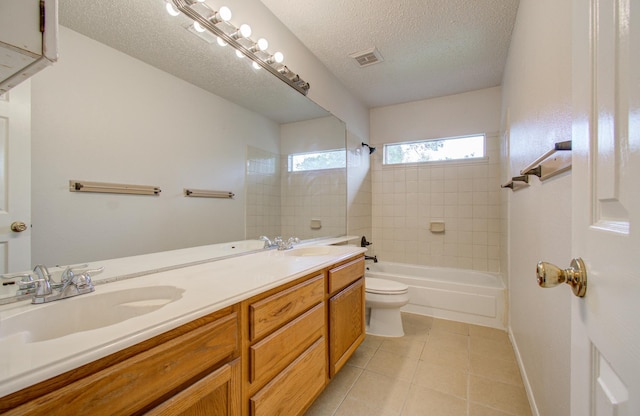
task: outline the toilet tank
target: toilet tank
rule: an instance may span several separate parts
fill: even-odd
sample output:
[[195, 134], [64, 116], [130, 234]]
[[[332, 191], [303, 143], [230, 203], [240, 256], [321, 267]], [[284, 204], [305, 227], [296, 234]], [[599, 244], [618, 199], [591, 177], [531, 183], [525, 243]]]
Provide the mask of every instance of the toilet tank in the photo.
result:
[[58, 0], [0, 0], [0, 95], [6, 92], [26, 79], [58, 60]]

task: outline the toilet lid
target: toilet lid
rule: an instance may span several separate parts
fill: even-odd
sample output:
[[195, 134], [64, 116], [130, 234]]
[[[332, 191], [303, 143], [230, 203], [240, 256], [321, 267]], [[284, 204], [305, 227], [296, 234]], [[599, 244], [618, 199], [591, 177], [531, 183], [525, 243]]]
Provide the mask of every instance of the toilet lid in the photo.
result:
[[404, 284], [397, 282], [389, 280], [369, 277], [365, 277], [365, 291], [370, 293], [381, 294], [402, 294], [408, 292], [408, 286]]

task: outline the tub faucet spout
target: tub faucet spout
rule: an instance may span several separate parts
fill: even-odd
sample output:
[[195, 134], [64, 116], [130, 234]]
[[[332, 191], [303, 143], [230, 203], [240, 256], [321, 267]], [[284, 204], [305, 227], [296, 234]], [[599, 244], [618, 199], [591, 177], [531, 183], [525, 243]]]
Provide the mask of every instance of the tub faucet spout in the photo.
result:
[[365, 255], [365, 260], [373, 260], [374, 263], [377, 263], [378, 262], [377, 255], [371, 256], [369, 256]]

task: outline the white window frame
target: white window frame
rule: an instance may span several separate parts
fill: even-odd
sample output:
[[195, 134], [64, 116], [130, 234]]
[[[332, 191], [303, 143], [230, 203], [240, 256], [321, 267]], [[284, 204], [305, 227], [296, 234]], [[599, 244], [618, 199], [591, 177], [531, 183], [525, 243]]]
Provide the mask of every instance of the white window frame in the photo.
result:
[[[287, 157], [287, 171], [290, 173], [298, 173], [318, 171], [325, 171], [337, 169], [345, 169], [347, 161], [346, 152], [344, 148], [339, 149], [321, 150], [317, 151], [296, 153], [289, 154]], [[334, 153], [337, 152], [344, 152], [344, 166], [339, 166], [323, 168], [316, 169], [300, 170], [294, 170], [293, 165], [293, 159], [295, 156], [306, 155], [313, 155], [325, 153]]]
[[[383, 165], [391, 166], [395, 166], [417, 164], [438, 164], [461, 163], [476, 163], [486, 161], [488, 160], [487, 153], [487, 136], [484, 132], [479, 134], [476, 134], [460, 136], [446, 137], [429, 139], [409, 141], [389, 143], [383, 145]], [[400, 162], [390, 163], [387, 159], [387, 146], [396, 146], [405, 144], [424, 143], [436, 141], [442, 141], [455, 140], [467, 138], [471, 138], [472, 137], [483, 137], [483, 156], [474, 157], [439, 160], [430, 160], [406, 162]]]

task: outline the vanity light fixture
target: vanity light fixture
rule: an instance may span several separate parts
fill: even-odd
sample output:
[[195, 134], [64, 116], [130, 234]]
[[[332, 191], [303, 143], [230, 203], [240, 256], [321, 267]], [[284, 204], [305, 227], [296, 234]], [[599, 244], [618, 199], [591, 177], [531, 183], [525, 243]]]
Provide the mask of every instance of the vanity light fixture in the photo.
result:
[[194, 30], [200, 33], [204, 33], [206, 30], [205, 28], [201, 26], [198, 22], [194, 22], [193, 25]]
[[250, 51], [255, 53], [256, 52], [261, 52], [267, 50], [268, 46], [268, 41], [264, 38], [260, 38], [254, 45], [249, 48]]
[[251, 39], [252, 31], [248, 23], [237, 27], [230, 23], [231, 11], [228, 7], [224, 6], [218, 10], [214, 10], [203, 0], [166, 0], [166, 8], [168, 13], [173, 16], [183, 14], [194, 22], [187, 25], [187, 29], [202, 39], [212, 42], [213, 38], [206, 33], [207, 31], [216, 38], [217, 43], [221, 46], [232, 45], [238, 57], [248, 57], [251, 61], [254, 69], [263, 68], [302, 94], [306, 96], [311, 86], [290, 70], [283, 63], [284, 57], [281, 52], [271, 53], [267, 51], [269, 44], [266, 39], [261, 38], [256, 42]]
[[170, 15], [174, 17], [178, 16], [180, 13], [180, 11], [169, 1], [167, 1], [166, 4], [166, 10], [168, 13]]
[[226, 22], [230, 21], [230, 20], [232, 16], [231, 10], [227, 7], [226, 6], [222, 6], [218, 11], [214, 13], [213, 17], [209, 19], [212, 23], [217, 24], [217, 23]]
[[251, 27], [247, 24], [242, 24], [238, 30], [231, 34], [230, 33], [231, 38], [236, 39], [236, 40], [242, 38], [248, 38], [252, 35], [252, 31]]
[[266, 62], [270, 64], [277, 63], [279, 64], [283, 62], [284, 61], [284, 57], [282, 53], [281, 52], [277, 52], [267, 58], [266, 61]]

